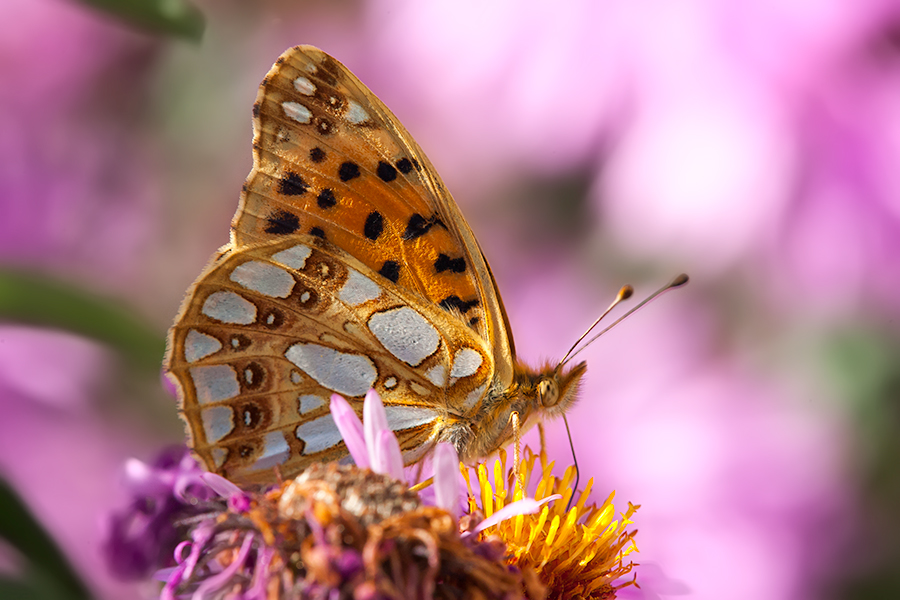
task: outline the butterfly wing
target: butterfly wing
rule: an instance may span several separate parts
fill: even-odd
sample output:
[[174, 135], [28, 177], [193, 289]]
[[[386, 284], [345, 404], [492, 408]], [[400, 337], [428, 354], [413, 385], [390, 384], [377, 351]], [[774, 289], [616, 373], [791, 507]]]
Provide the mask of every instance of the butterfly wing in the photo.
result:
[[311, 233], [325, 238], [389, 280], [444, 308], [453, 317], [464, 322], [493, 349], [494, 380], [505, 389], [512, 379], [513, 350], [511, 337], [495, 282], [472, 231], [428, 158], [390, 110], [342, 64], [316, 48], [300, 45], [282, 54], [264, 80], [254, 107], [254, 166], [244, 187], [232, 227], [232, 241], [235, 248], [298, 233]]
[[314, 461], [335, 460], [347, 453], [328, 409], [330, 394], [342, 393], [361, 412], [361, 398], [372, 387], [384, 397], [389, 427], [396, 432], [408, 463], [416, 460], [427, 442], [471, 411], [487, 388], [492, 372], [489, 346], [480, 342], [471, 329], [434, 304], [422, 304], [418, 296], [382, 278], [358, 260], [323, 239], [305, 233], [223, 254], [196, 283], [170, 336], [168, 374], [177, 385], [192, 447], [210, 469], [238, 482], [262, 482], [272, 479], [271, 468], [277, 465], [284, 476], [292, 476]]
[[166, 367], [177, 387], [192, 446], [209, 468], [237, 481], [267, 481], [275, 464], [289, 477], [313, 461], [334, 459], [347, 454], [326, 406], [331, 392], [346, 396], [359, 412], [363, 393], [372, 386], [384, 397], [390, 426], [397, 433], [407, 462], [415, 460], [424, 447], [450, 425], [476, 413], [488, 388], [507, 387], [512, 377], [512, 344], [502, 304], [489, 268], [472, 233], [430, 162], [388, 109], [341, 64], [315, 48], [298, 46], [281, 56], [263, 82], [254, 109], [254, 166], [244, 186], [228, 243], [192, 287], [170, 333]]

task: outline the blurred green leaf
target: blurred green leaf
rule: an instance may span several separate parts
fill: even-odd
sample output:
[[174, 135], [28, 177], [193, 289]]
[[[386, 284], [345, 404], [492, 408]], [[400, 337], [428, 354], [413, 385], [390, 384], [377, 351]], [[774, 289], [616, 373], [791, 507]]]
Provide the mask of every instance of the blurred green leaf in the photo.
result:
[[60, 600], [88, 600], [91, 596], [87, 589], [55, 542], [34, 517], [18, 495], [4, 479], [0, 478], [0, 536], [16, 549], [27, 562], [22, 580], [0, 579], [0, 598], [10, 598]]
[[90, 337], [113, 346], [137, 366], [154, 373], [159, 371], [166, 344], [160, 336], [118, 303], [74, 287], [69, 284], [30, 274], [0, 270], [0, 319], [9, 320], [64, 329]]
[[80, 600], [84, 596], [77, 596], [59, 586], [53, 578], [40, 570], [31, 570], [22, 574], [22, 579], [8, 579], [0, 576], [0, 598], [20, 600]]
[[185, 0], [81, 0], [81, 2], [107, 13], [134, 26], [148, 31], [181, 37], [194, 41], [200, 41], [206, 24], [201, 12]]

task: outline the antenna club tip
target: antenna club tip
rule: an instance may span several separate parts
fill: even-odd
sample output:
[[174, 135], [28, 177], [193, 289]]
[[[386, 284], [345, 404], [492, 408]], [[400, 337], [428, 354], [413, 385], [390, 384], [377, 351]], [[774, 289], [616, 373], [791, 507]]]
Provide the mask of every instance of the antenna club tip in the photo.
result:
[[622, 301], [628, 299], [633, 295], [634, 291], [633, 287], [629, 285], [625, 285], [620, 289], [618, 296], [618, 301]]
[[682, 273], [675, 277], [670, 284], [669, 288], [676, 288], [685, 285], [689, 282], [689, 275]]

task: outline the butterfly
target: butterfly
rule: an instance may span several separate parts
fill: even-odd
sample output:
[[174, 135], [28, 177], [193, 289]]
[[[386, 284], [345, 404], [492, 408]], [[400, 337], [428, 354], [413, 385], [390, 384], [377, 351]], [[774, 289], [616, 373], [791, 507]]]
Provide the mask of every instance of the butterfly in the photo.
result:
[[314, 462], [339, 460], [348, 454], [327, 406], [332, 393], [342, 394], [361, 413], [363, 396], [372, 387], [383, 397], [390, 429], [396, 433], [407, 465], [419, 461], [438, 440], [452, 443], [463, 461], [486, 457], [513, 440], [512, 413], [517, 411], [523, 431], [542, 418], [562, 415], [572, 404], [587, 365], [528, 367], [517, 359], [506, 311], [489, 266], [468, 224], [427, 157], [389, 109], [340, 62], [312, 46], [298, 46], [283, 53], [263, 80], [253, 110], [253, 167], [242, 189], [229, 243], [218, 251], [189, 290], [169, 335], [164, 370], [176, 389], [191, 448], [208, 469], [241, 484], [274, 481], [274, 468], [290, 478]]

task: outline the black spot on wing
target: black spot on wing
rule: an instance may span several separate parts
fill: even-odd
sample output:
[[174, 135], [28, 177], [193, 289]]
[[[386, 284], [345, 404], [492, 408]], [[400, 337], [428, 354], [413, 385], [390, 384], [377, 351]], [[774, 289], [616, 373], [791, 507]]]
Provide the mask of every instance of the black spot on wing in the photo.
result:
[[444, 226], [441, 220], [435, 215], [428, 219], [415, 212], [409, 219], [403, 235], [403, 239], [409, 241], [425, 235], [433, 226], [438, 225]]
[[394, 283], [398, 281], [400, 273], [400, 265], [397, 261], [389, 260], [384, 263], [379, 271], [380, 274]]
[[293, 234], [299, 227], [299, 218], [295, 215], [287, 211], [280, 210], [270, 214], [267, 218], [268, 224], [265, 229], [266, 233], [280, 235]]
[[309, 186], [308, 185], [299, 174], [289, 172], [280, 179], [278, 191], [282, 194], [290, 196], [296, 196], [304, 194], [307, 190]]
[[319, 227], [314, 227], [310, 230], [309, 234], [320, 238], [323, 239], [325, 238], [325, 233], [323, 229]]
[[391, 165], [384, 161], [380, 161], [377, 166], [376, 170], [377, 174], [383, 181], [388, 182], [394, 181], [397, 177], [397, 170]]
[[337, 201], [332, 190], [326, 188], [321, 191], [317, 197], [317, 205], [323, 209], [327, 209], [332, 207], [336, 205]]
[[452, 259], [446, 254], [441, 253], [434, 264], [436, 271], [439, 273], [446, 271], [450, 271], [456, 273], [463, 273], [466, 268], [466, 263], [463, 257]]
[[402, 158], [395, 163], [396, 167], [401, 173], [406, 174], [410, 173], [413, 169], [413, 165], [408, 158]]
[[378, 211], [373, 211], [368, 216], [364, 225], [364, 235], [369, 239], [374, 241], [380, 236], [383, 231], [384, 225], [383, 216]]
[[347, 182], [360, 176], [360, 170], [358, 165], [352, 162], [347, 161], [340, 165], [338, 173], [342, 182]]
[[310, 160], [315, 163], [320, 163], [324, 161], [326, 157], [326, 153], [322, 149], [318, 147], [314, 147], [309, 151]]
[[448, 310], [455, 309], [464, 314], [479, 303], [478, 299], [473, 299], [468, 301], [464, 301], [454, 294], [444, 299], [439, 304], [443, 309]]

